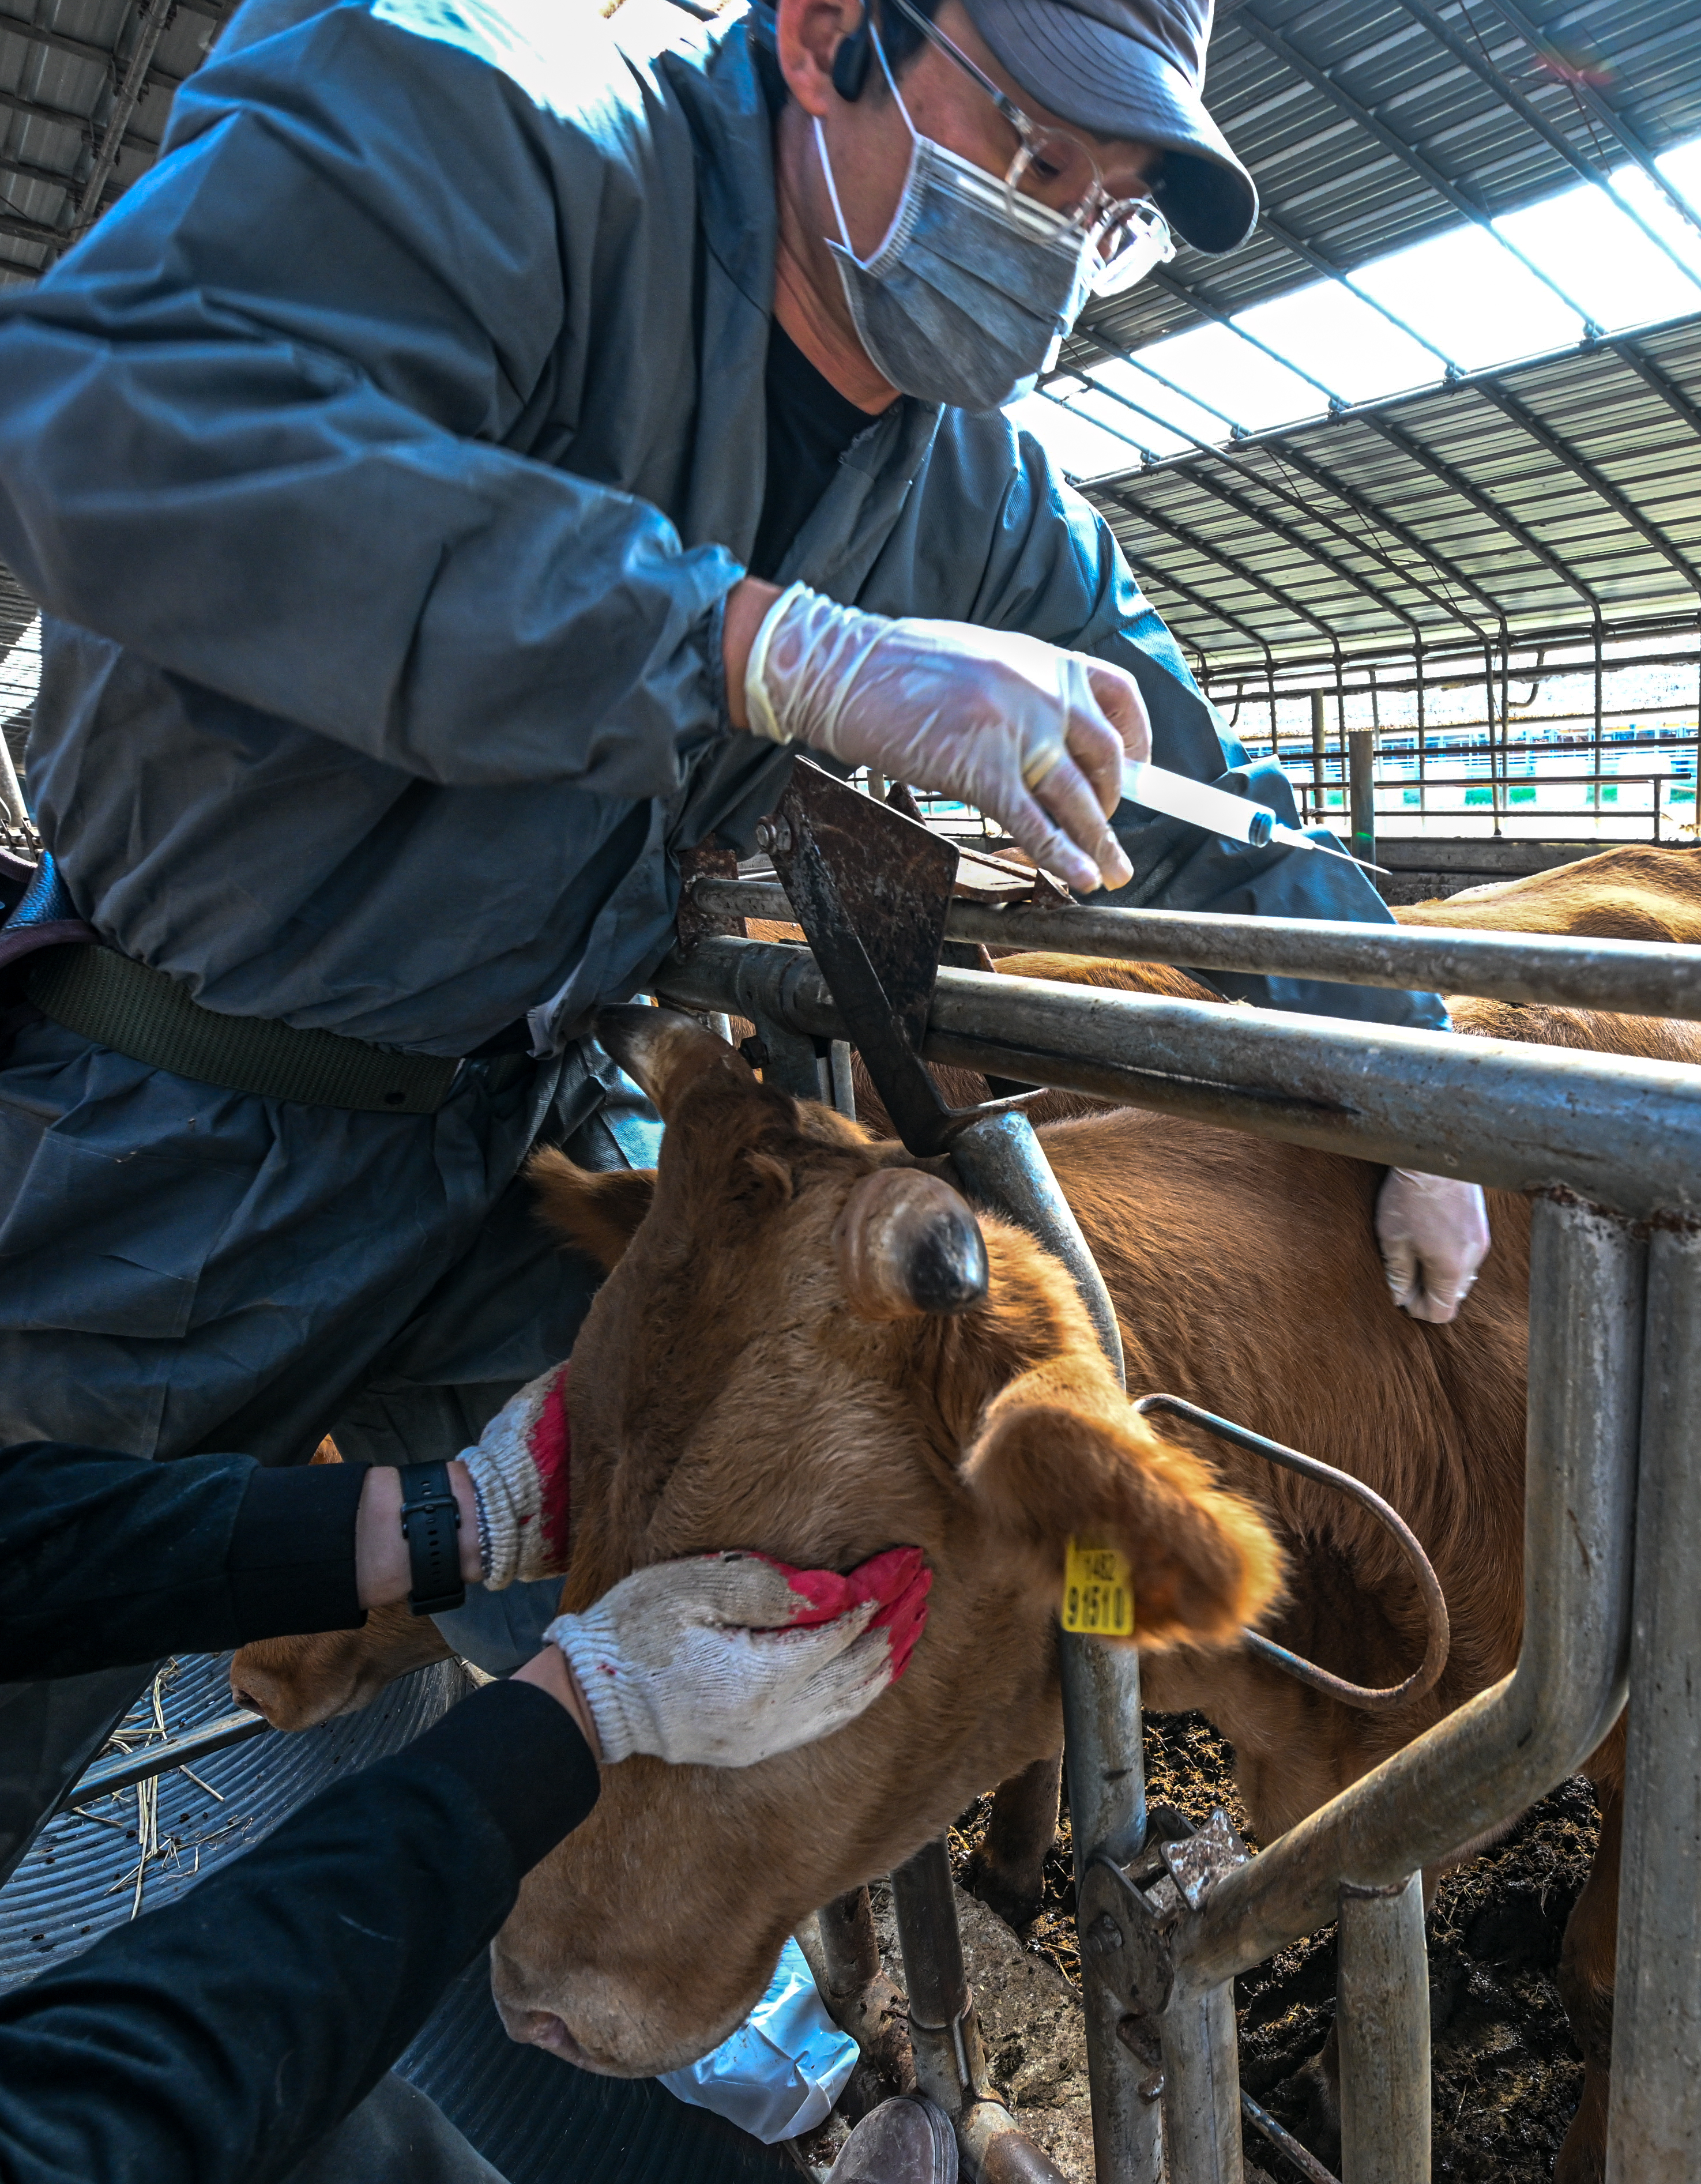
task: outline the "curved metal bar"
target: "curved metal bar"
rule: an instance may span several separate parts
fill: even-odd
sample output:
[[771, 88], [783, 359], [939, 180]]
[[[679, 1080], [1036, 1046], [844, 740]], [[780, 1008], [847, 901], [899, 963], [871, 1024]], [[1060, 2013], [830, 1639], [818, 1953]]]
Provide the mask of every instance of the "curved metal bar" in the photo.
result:
[[1160, 1412], [1180, 1417], [1210, 1435], [1257, 1453], [1269, 1462], [1347, 1496], [1359, 1503], [1392, 1537], [1404, 1556], [1419, 1591], [1425, 1613], [1426, 1643], [1421, 1664], [1399, 1685], [1389, 1687], [1368, 1687], [1347, 1680], [1252, 1631], [1243, 1632], [1244, 1645], [1283, 1672], [1347, 1706], [1364, 1711], [1389, 1711], [1431, 1691], [1445, 1669], [1450, 1649], [1450, 1622], [1445, 1598], [1430, 1560], [1408, 1524], [1384, 1498], [1352, 1475], [1222, 1418], [1175, 1396], [1160, 1393], [1141, 1398], [1134, 1406], [1143, 1416]]

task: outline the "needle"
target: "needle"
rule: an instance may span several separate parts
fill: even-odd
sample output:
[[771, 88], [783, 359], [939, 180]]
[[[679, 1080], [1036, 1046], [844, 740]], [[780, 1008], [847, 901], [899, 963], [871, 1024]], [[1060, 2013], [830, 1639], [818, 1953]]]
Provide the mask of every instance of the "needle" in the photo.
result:
[[1204, 830], [1259, 848], [1274, 840], [1286, 846], [1335, 855], [1369, 871], [1381, 872], [1386, 869], [1355, 857], [1331, 840], [1321, 840], [1279, 822], [1268, 806], [1146, 762], [1128, 760], [1124, 766], [1123, 791], [1124, 798], [1146, 808], [1196, 826]]

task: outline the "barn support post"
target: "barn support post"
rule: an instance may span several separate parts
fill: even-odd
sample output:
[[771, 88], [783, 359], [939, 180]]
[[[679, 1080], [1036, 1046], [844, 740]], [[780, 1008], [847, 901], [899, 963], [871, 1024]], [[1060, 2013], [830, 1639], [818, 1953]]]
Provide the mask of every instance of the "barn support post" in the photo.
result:
[[1345, 1882], [1340, 1894], [1336, 2025], [1339, 2035], [1342, 2184], [1431, 2184], [1431, 2021], [1422, 1877], [1413, 1872], [1403, 1883], [1368, 1890]]
[[1375, 863], [1375, 738], [1374, 730], [1353, 730], [1349, 736], [1351, 855], [1366, 863]]
[[1650, 1245], [1644, 1416], [1637, 1527], [1637, 1563], [1607, 2176], [1609, 2184], [1691, 2184], [1701, 2165], [1701, 1589], [1695, 1581], [1695, 1541], [1701, 1534], [1701, 1467], [1696, 1461], [1697, 1419], [1701, 1417], [1701, 1232], [1690, 1226], [1657, 1228]]

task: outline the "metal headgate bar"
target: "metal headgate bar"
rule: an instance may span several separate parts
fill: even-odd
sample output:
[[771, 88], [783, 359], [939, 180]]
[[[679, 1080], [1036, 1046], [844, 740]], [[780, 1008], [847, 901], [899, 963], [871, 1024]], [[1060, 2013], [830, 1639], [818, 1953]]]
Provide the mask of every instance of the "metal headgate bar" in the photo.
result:
[[[1082, 1879], [1081, 1914], [1090, 2027], [1161, 2026], [1163, 2068], [1137, 2093], [1163, 2107], [1163, 2154], [1125, 2084], [1093, 2087], [1100, 2184], [1241, 2184], [1238, 2076], [1230, 1981], [1290, 1941], [1340, 1917], [1344, 2184], [1420, 2184], [1427, 2176], [1427, 1997], [1417, 1869], [1443, 1859], [1552, 1787], [1592, 1751], [1623, 1707], [1631, 1648], [1631, 1580], [1638, 1451], [1644, 1495], [1637, 1607], [1637, 1717], [1630, 1756], [1610, 2179], [1672, 2184], [1692, 2175], [1701, 2135], [1701, 2019], [1693, 1973], [1701, 1929], [1701, 1615], [1690, 1564], [1701, 1513], [1701, 1477], [1687, 1456], [1701, 1398], [1701, 1072], [1661, 1065], [942, 971], [930, 1012], [926, 1054], [1370, 1159], [1397, 1158], [1533, 1194], [1523, 1643], [1517, 1668], [1249, 1861], [1235, 1845], [1193, 1893], [1145, 1894], [1153, 1872], [1102, 1849]], [[658, 981], [675, 1001], [760, 1015], [810, 1039], [844, 1035], [830, 996], [808, 956], [793, 948], [713, 939]], [[1633, 1221], [1654, 1221], [1653, 1273]], [[1648, 1416], [1642, 1421], [1644, 1318], [1648, 1353]], [[1530, 967], [1533, 997], [1557, 999]]]
[[[1203, 971], [1291, 976], [1403, 990], [1417, 989], [1659, 1017], [1701, 1018], [1701, 950], [1676, 944], [1552, 938], [1416, 927], [1101, 907], [1086, 904], [1053, 908], [1018, 904], [994, 906], [960, 900], [951, 906], [946, 929], [951, 939], [1018, 949], [1158, 962]], [[761, 881], [700, 880], [693, 897], [732, 915], [786, 922], [792, 916], [783, 888]]]
[[1649, 1248], [1647, 1347], [1636, 1549], [1636, 1576], [1607, 2170], [1608, 2184], [1692, 2184], [1701, 2167], [1701, 1588], [1696, 1581], [1697, 1541], [1701, 1540], [1701, 1467], [1695, 1442], [1701, 1414], [1701, 1235], [1690, 1228], [1656, 1227]]
[[[1523, 1642], [1516, 1670], [1380, 1764], [1246, 1864], [1224, 1875], [1172, 1936], [1173, 1992], [1165, 2016], [1166, 2132], [1171, 2100], [1195, 2104], [1201, 2080], [1216, 2089], [1235, 2073], [1231, 2013], [1224, 2031], [1208, 2021], [1205, 2005], [1239, 1973], [1338, 1915], [1340, 1890], [1403, 1887], [1414, 1869], [1439, 1862], [1551, 1789], [1593, 1751], [1623, 1708], [1628, 1673], [1633, 1525], [1640, 1416], [1645, 1248], [1627, 1223], [1564, 1198], [1538, 1199], [1532, 1224]], [[1417, 2049], [1414, 2029], [1396, 2015], [1373, 2066], [1380, 2081], [1343, 2097], [1346, 2108], [1408, 2097]], [[1240, 2142], [1196, 2149], [1197, 2132], [1169, 2143], [1170, 2184], [1241, 2184]], [[1371, 2160], [1349, 2160], [1342, 2184], [1380, 2184], [1389, 2171]], [[1426, 1981], [1410, 1982], [1406, 2009], [1427, 2010]]]
[[[1525, 1193], [1560, 1184], [1637, 1219], [1663, 1212], [1701, 1216], [1701, 1071], [1675, 1064], [1211, 1004], [941, 968], [923, 1050], [929, 1059], [1072, 1089], [1372, 1162], [1396, 1162]], [[657, 974], [657, 990], [682, 1007], [765, 1016], [813, 1038], [845, 1038], [845, 1026], [811, 956], [795, 946], [712, 938]]]
[[[1138, 1649], [1106, 1646], [1090, 1638], [1060, 1631], [1059, 1656], [1065, 1729], [1064, 1754], [1078, 1889], [1094, 1853], [1123, 1862], [1139, 1853], [1147, 1826], [1142, 1744], [1129, 1730], [1141, 1719]], [[952, 1142], [952, 1161], [971, 1197], [1024, 1226], [1062, 1260], [1076, 1282], [1116, 1378], [1124, 1379], [1123, 1348], [1114, 1307], [1091, 1251], [1025, 1116], [1007, 1112], [969, 1123]], [[1122, 2013], [1108, 1993], [1092, 1985], [1084, 1995], [1093, 2131], [1097, 2166], [1106, 2177], [1155, 2184], [1162, 2171], [1161, 2116], [1156, 2103], [1141, 2089], [1151, 2070], [1117, 2033]], [[972, 2160], [981, 2150], [969, 2133], [960, 2133]], [[975, 2161], [975, 2174], [985, 2181], [994, 2172]]]

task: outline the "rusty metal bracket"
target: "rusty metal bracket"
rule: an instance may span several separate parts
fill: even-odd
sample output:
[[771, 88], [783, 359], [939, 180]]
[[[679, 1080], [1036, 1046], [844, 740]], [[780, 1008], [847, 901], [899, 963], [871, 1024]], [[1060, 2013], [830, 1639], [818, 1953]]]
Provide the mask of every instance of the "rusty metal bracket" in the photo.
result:
[[738, 856], [712, 833], [700, 844], [682, 853], [678, 861], [681, 883], [677, 921], [679, 949], [687, 955], [705, 939], [714, 937], [746, 938], [745, 917], [723, 909], [711, 895], [699, 893], [697, 883], [704, 879], [738, 880]]
[[1247, 1862], [1252, 1854], [1231, 1824], [1225, 1809], [1214, 1808], [1205, 1827], [1185, 1836], [1165, 1840], [1159, 1845], [1159, 1855], [1182, 1898], [1191, 1910], [1201, 1909], [1206, 1892], [1223, 1875]]
[[1078, 1921], [1083, 1954], [1096, 1977], [1107, 1986], [1125, 2008], [1156, 2022], [1167, 2005], [1174, 1977], [1168, 1939], [1184, 1908], [1179, 1892], [1167, 1877], [1160, 1875], [1153, 1889], [1141, 1886], [1125, 1869], [1101, 1853], [1090, 1859], [1079, 1889]]
[[956, 850], [928, 829], [800, 758], [770, 824], [769, 850], [806, 939], [901, 1139], [911, 1151], [929, 1156], [945, 1150], [952, 1117], [921, 1056], [957, 862]]
[[1354, 1476], [1173, 1396], [1161, 1393], [1142, 1397], [1134, 1407], [1143, 1415], [1158, 1413], [1176, 1416], [1210, 1434], [1354, 1500], [1394, 1538], [1411, 1570], [1425, 1609], [1426, 1636], [1422, 1663], [1403, 1682], [1392, 1687], [1367, 1687], [1341, 1678], [1254, 1632], [1242, 1632], [1243, 1645], [1286, 1674], [1350, 1707], [1364, 1711], [1389, 1711], [1431, 1690], [1446, 1667], [1450, 1650], [1450, 1621], [1445, 1597], [1429, 1558], [1407, 1524], [1386, 1500]]
[[804, 759], [798, 760], [781, 804], [759, 830], [806, 939], [901, 1140], [910, 1152], [926, 1158], [943, 1153], [968, 1123], [1024, 1105], [1031, 1092], [961, 1111], [948, 1106], [920, 1056], [945, 938], [945, 922], [960, 863], [958, 850], [905, 811], [896, 795], [883, 805]]

